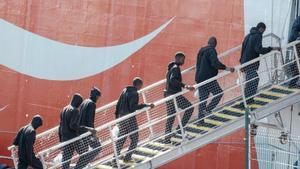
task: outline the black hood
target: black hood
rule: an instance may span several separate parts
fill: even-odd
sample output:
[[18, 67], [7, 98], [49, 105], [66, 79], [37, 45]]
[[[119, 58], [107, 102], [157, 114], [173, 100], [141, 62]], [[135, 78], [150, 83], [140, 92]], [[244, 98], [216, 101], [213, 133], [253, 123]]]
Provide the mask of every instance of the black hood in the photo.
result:
[[83, 99], [81, 95], [77, 93], [75, 94], [74, 94], [71, 102], [71, 106], [76, 107], [74, 108], [78, 108], [81, 104], [83, 101]]
[[250, 34], [262, 34], [261, 31], [260, 33], [257, 27], [252, 27], [250, 31]]
[[210, 47], [215, 48], [217, 45], [217, 39], [214, 37], [210, 37], [212, 38], [209, 38], [208, 44]]
[[94, 102], [96, 102], [96, 97], [99, 96], [100, 97], [101, 96], [101, 92], [100, 91], [97, 87], [93, 87], [90, 93], [90, 99]]
[[39, 115], [35, 115], [32, 120], [31, 123], [32, 127], [35, 129], [36, 129], [41, 126], [42, 126], [43, 122], [42, 117]]
[[170, 64], [169, 62], [168, 69], [169, 70], [175, 65], [177, 64], [175, 62], [171, 62]]

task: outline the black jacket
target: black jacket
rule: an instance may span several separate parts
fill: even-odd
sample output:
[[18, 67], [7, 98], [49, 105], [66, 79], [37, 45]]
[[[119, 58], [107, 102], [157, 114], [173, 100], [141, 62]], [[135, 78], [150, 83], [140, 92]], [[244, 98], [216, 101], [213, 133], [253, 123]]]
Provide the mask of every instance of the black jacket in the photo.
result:
[[174, 94], [180, 92], [185, 85], [186, 84], [182, 83], [182, 77], [181, 73], [180, 66], [174, 62], [171, 62], [168, 66], [168, 70], [166, 76], [166, 90], [167, 94]]
[[86, 131], [85, 127], [79, 125], [79, 117], [80, 117], [78, 108], [82, 102], [83, 98], [79, 95], [74, 95], [71, 102], [69, 106], [64, 107], [61, 113], [60, 120], [59, 132], [60, 142], [62, 142], [67, 141], [76, 137], [79, 136], [79, 132], [87, 132], [87, 129]]
[[293, 23], [289, 38], [289, 42], [288, 40], [289, 43], [294, 41], [299, 37], [300, 27], [300, 17], [299, 15]]
[[218, 60], [217, 53], [214, 47], [208, 46], [205, 47], [201, 48], [199, 52], [198, 51], [197, 59], [196, 70], [195, 81], [198, 83], [202, 82], [213, 77], [217, 75], [219, 69], [222, 70], [226, 69], [226, 66]]
[[[252, 27], [254, 28], [251, 28], [250, 33], [245, 37], [242, 45], [242, 49], [241, 54], [240, 63], [243, 64], [254, 59], [258, 58], [260, 54], [264, 54], [269, 53], [272, 49], [272, 47], [270, 47], [264, 48], [262, 45], [262, 34], [256, 27]], [[248, 67], [253, 66], [252, 69], [256, 69], [256, 71], [259, 67], [259, 62], [257, 62], [251, 65]]]
[[118, 118], [127, 115], [136, 111], [144, 108], [148, 106], [145, 104], [139, 104], [139, 95], [136, 88], [132, 86], [127, 86], [122, 92], [117, 103], [116, 108], [116, 113], [115, 111], [116, 118]]
[[[35, 161], [40, 160], [36, 158], [33, 147], [35, 142], [36, 137], [36, 133], [35, 129], [41, 126], [41, 121], [37, 119], [33, 119], [31, 123], [26, 126], [22, 127], [17, 134], [13, 142], [14, 145], [18, 146], [18, 155], [20, 160], [26, 162], [30, 165]], [[42, 166], [39, 167], [42, 168]]]
[[[89, 127], [94, 128], [94, 122], [96, 106], [95, 102], [94, 102], [90, 99], [85, 99], [81, 105], [80, 112], [80, 126], [85, 126]], [[81, 131], [80, 134], [83, 134], [84, 132], [85, 131]]]

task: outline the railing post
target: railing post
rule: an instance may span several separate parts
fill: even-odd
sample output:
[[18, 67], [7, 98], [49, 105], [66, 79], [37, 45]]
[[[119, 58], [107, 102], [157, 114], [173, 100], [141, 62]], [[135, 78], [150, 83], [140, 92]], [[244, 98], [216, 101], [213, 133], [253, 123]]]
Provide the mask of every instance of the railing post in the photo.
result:
[[[269, 78], [269, 80], [271, 83], [272, 84], [273, 83], [272, 72], [273, 71], [269, 71], [273, 69], [271, 68], [270, 70], [268, 66], [267, 58], [264, 58], [264, 61], [266, 66], [267, 74]], [[276, 77], [274, 78], [278, 79], [277, 76], [277, 68], [275, 71], [275, 75]], [[274, 58], [276, 58], [276, 54], [277, 53], [274, 54], [275, 56]]]
[[[150, 137], [153, 138], [154, 137], [153, 126], [151, 124], [151, 119], [150, 115], [149, 110], [146, 110], [146, 114], [149, 126], [150, 133]], [[147, 102], [146, 96], [144, 92], [141, 92], [144, 103], [148, 103]]]
[[272, 162], [271, 164], [273, 165], [271, 165], [272, 167], [270, 168], [275, 169], [275, 163], [274, 165], [275, 160], [275, 156], [276, 156], [273, 150], [272, 153], [272, 160], [271, 158]]
[[245, 169], [251, 169], [251, 159], [250, 142], [250, 115], [249, 110], [247, 105], [246, 100], [244, 89], [244, 84], [241, 73], [240, 69], [237, 71], [240, 82], [242, 95], [243, 100], [245, 109]]
[[118, 169], [122, 168], [121, 167], [118, 159], [119, 159], [116, 146], [115, 139], [113, 138], [112, 131], [112, 127], [110, 124], [109, 128], [110, 136], [112, 143], [114, 153], [115, 157], [115, 159]]
[[240, 81], [241, 90], [241, 94], [243, 101], [245, 107], [247, 107], [246, 98], [244, 90], [244, 86], [243, 75], [242, 77], [241, 72], [239, 68], [237, 71], [239, 81]]
[[182, 139], [184, 142], [186, 140], [185, 133], [181, 122], [180, 113], [177, 112], [179, 112], [179, 108], [177, 102], [176, 101], [176, 97], [174, 98], [173, 99], [176, 112], [176, 117], [178, 121], [179, 126], [181, 131]]
[[296, 46], [296, 44], [294, 44], [293, 47], [295, 55], [295, 57], [298, 69], [298, 72], [300, 72], [300, 68], [299, 57]]

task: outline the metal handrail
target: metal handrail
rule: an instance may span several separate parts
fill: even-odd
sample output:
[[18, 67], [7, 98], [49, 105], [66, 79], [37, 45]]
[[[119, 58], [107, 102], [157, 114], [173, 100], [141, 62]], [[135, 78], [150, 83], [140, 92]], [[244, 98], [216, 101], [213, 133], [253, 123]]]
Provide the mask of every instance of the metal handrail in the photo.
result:
[[[241, 49], [242, 45], [239, 45], [226, 51], [218, 55], [219, 60], [220, 59], [225, 57], [235, 52], [236, 52]], [[139, 91], [139, 93], [141, 93], [154, 88], [155, 87], [160, 85], [164, 83], [167, 80], [163, 79], [144, 88]], [[109, 108], [114, 106], [117, 104], [117, 100], [114, 101], [101, 107], [96, 109], [96, 113], [98, 113]], [[56, 126], [52, 128], [51, 129], [37, 135], [37, 138], [39, 138], [49, 134], [50, 133], [58, 129], [58, 126]], [[263, 36], [263, 38], [271, 37], [277, 39], [275, 40], [280, 40], [280, 38], [276, 35], [272, 33], [270, 33], [268, 34]], [[185, 74], [195, 69], [195, 65], [182, 71], [182, 74]], [[12, 146], [8, 148], [10, 149], [14, 146]]]
[[[109, 122], [96, 128], [97, 132], [107, 128], [115, 125], [122, 121], [131, 117], [136, 116], [150, 109], [149, 107], [142, 109], [135, 112], [122, 117]], [[46, 149], [38, 153], [39, 156], [61, 148], [64, 146], [86, 137], [92, 133], [90, 133], [89, 132], [67, 141], [54, 146], [48, 149]], [[257, 58], [241, 65], [235, 66], [236, 71], [240, 71], [240, 69], [245, 67], [256, 62], [264, 59], [276, 53], [280, 53], [277, 51], [272, 51], [272, 52]], [[162, 99], [155, 102], [154, 103], [155, 106], [161, 105], [166, 103], [166, 102], [191, 91], [185, 89], [184, 90], [180, 92]], [[216, 76], [200, 83], [194, 85], [193, 87], [197, 88], [218, 79], [230, 74], [230, 72], [228, 71], [223, 71]], [[296, 41], [295, 43], [289, 44], [287, 47], [297, 43]], [[236, 85], [239, 86], [241, 85]]]

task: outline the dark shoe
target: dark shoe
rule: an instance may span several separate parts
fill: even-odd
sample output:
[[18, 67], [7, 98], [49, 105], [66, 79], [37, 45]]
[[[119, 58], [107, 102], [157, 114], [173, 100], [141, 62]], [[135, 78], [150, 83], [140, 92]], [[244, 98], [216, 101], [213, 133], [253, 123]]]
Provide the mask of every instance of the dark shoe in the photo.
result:
[[296, 89], [300, 89], [300, 86], [298, 85], [292, 85], [287, 88]]
[[124, 163], [131, 164], [135, 163], [135, 161], [131, 158], [124, 158], [123, 162], [124, 160]]
[[242, 102], [238, 105], [239, 109], [244, 110], [245, 110], [245, 106], [243, 102]]
[[165, 139], [163, 143], [166, 144], [171, 144], [171, 142], [172, 144], [171, 139]]
[[171, 138], [175, 136], [177, 134], [173, 133], [169, 133], [167, 136], [166, 135], [163, 143], [166, 144], [171, 144], [172, 142], [171, 143]]
[[111, 166], [114, 168], [118, 168], [117, 163], [115, 159], [114, 158], [111, 162]]
[[254, 98], [251, 98], [246, 100], [247, 105], [250, 105], [254, 103], [254, 101], [255, 103]]
[[198, 120], [195, 124], [195, 125], [202, 126], [204, 123], [205, 125], [205, 123], [204, 119], [198, 119]]
[[256, 136], [257, 134], [257, 128], [258, 126], [254, 124], [251, 124], [251, 133], [250, 131], [251, 135], [252, 136]]
[[[240, 103], [239, 106], [239, 107], [241, 110], [245, 110], [246, 109], [244, 103]], [[250, 107], [249, 110], [251, 111], [255, 110], [255, 108]], [[251, 102], [253, 103], [247, 104], [248, 106], [254, 103], [255, 102]]]

